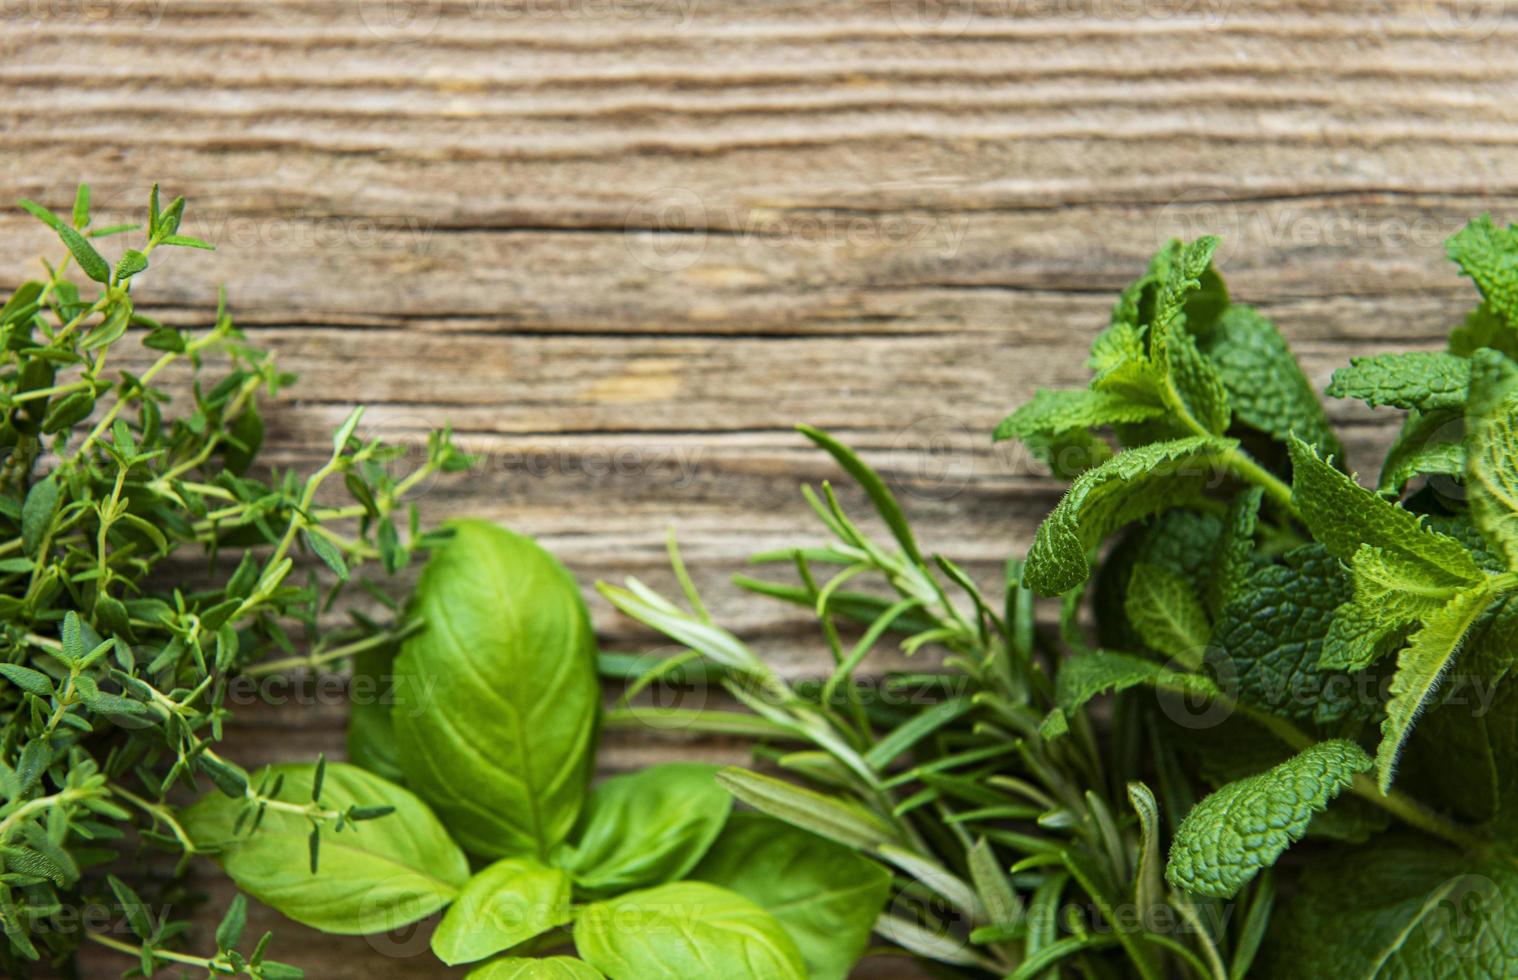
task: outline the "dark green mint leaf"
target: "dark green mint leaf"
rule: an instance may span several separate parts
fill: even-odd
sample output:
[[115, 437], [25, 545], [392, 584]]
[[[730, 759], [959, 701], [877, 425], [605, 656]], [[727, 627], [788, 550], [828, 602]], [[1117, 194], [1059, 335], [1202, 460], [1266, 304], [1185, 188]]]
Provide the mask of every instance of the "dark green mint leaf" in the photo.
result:
[[1351, 784], [1355, 775], [1371, 768], [1372, 761], [1357, 744], [1344, 740], [1332, 740], [1318, 743], [1268, 771], [1226, 785], [1191, 809], [1176, 832], [1166, 873], [1171, 885], [1199, 895], [1229, 899], [1262, 869], [1273, 865], [1280, 854], [1305, 833], [1314, 814]]

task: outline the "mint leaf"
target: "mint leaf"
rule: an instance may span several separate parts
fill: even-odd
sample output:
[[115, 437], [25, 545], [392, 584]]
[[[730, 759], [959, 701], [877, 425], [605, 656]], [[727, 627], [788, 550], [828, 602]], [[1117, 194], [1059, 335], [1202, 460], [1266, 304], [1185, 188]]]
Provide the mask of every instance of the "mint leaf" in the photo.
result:
[[1511, 324], [1518, 323], [1518, 231], [1512, 226], [1501, 228], [1495, 225], [1488, 213], [1473, 221], [1446, 242], [1447, 253], [1476, 284], [1489, 307]]
[[1077, 711], [1093, 698], [1108, 693], [1118, 693], [1131, 688], [1148, 684], [1170, 687], [1181, 687], [1202, 692], [1216, 690], [1206, 678], [1174, 672], [1153, 661], [1125, 654], [1097, 650], [1075, 655], [1061, 662], [1057, 676], [1055, 698], [1060, 709], [1067, 714]]
[[1518, 875], [1505, 857], [1474, 857], [1411, 835], [1391, 835], [1364, 847], [1338, 849], [1318, 856], [1304, 868], [1294, 900], [1279, 905], [1271, 923], [1258, 975], [1273, 980], [1376, 980], [1469, 980], [1518, 976], [1518, 951], [1511, 938], [1518, 933]]
[[1211, 335], [1200, 340], [1201, 349], [1214, 364], [1228, 395], [1236, 420], [1283, 442], [1293, 433], [1326, 455], [1337, 455], [1342, 451], [1312, 384], [1303, 371], [1275, 324], [1251, 307], [1235, 304], [1224, 311]]
[[1075, 429], [1053, 433], [1032, 433], [1022, 438], [1032, 455], [1049, 466], [1052, 474], [1061, 479], [1072, 480], [1088, 470], [1100, 465], [1112, 457], [1113, 451], [1108, 442], [1085, 429]]
[[1199, 498], [1217, 479], [1223, 455], [1235, 447], [1234, 441], [1208, 437], [1196, 437], [1142, 446], [1122, 453], [1082, 475], [1039, 528], [1027, 560], [1024, 581], [1031, 588], [1046, 595], [1059, 594], [1084, 582], [1090, 571], [1086, 552], [1119, 527], [1158, 511]]
[[1332, 397], [1359, 399], [1372, 407], [1388, 406], [1425, 411], [1463, 406], [1470, 378], [1471, 366], [1468, 360], [1448, 353], [1436, 352], [1410, 352], [1350, 358], [1350, 366], [1336, 370], [1326, 391]]
[[1156, 565], [1141, 562], [1134, 565], [1125, 597], [1125, 611], [1131, 624], [1147, 646], [1160, 653], [1193, 667], [1199, 666], [1211, 631], [1207, 612], [1186, 580]]
[[[1154, 261], [1166, 265], [1154, 304], [1153, 314], [1150, 320], [1151, 330], [1161, 332], [1186, 324], [1193, 309], [1189, 304], [1191, 293], [1203, 291], [1203, 278], [1207, 275], [1219, 242], [1217, 236], [1204, 236], [1184, 246], [1174, 241]], [[1221, 289], [1221, 282], [1214, 276], [1211, 282]], [[1198, 330], [1200, 324], [1192, 327]]]
[[1172, 402], [1178, 414], [1190, 417], [1209, 433], [1221, 434], [1227, 430], [1231, 419], [1228, 392], [1215, 366], [1202, 355], [1190, 334], [1176, 327], [1154, 331], [1151, 346], [1153, 360], [1157, 370], [1168, 382]]
[[1354, 585], [1354, 597], [1337, 611], [1325, 642], [1321, 665], [1328, 669], [1360, 670], [1391, 650], [1382, 645], [1383, 640], [1409, 625], [1437, 612], [1461, 589], [1470, 585], [1467, 580], [1452, 577], [1427, 564], [1409, 562], [1384, 550], [1366, 544], [1357, 551], [1351, 563]]
[[1371, 760], [1357, 744], [1346, 740], [1329, 740], [1317, 744], [1266, 772], [1230, 783], [1200, 802], [1186, 816], [1175, 835], [1165, 876], [1173, 886], [1200, 895], [1228, 899], [1304, 834], [1315, 813], [1324, 809], [1329, 801], [1351, 785], [1356, 774], [1371, 768]]
[[1378, 481], [1378, 492], [1385, 495], [1399, 495], [1410, 480], [1418, 476], [1440, 475], [1463, 478], [1467, 463], [1466, 447], [1460, 440], [1464, 433], [1464, 422], [1457, 410], [1447, 409], [1426, 414], [1411, 410], [1406, 417], [1401, 431], [1385, 457]]
[[1087, 389], [1065, 390], [1039, 389], [1029, 403], [1022, 406], [1002, 421], [995, 431], [994, 438], [998, 441], [1014, 438], [1026, 438], [1034, 435], [1084, 429], [1122, 422], [1138, 422], [1164, 415], [1165, 409], [1157, 404], [1137, 401], [1125, 394]]
[[1437, 612], [1427, 617], [1420, 629], [1411, 636], [1408, 645], [1399, 653], [1397, 670], [1389, 689], [1391, 695], [1381, 727], [1382, 735], [1376, 758], [1378, 784], [1384, 794], [1391, 786], [1397, 761], [1414, 720], [1430, 698], [1470, 626], [1488, 605], [1492, 597], [1490, 587], [1484, 583], [1457, 594]]
[[1472, 372], [1469, 404], [1466, 410], [1468, 437], [1466, 483], [1470, 513], [1485, 538], [1505, 556], [1510, 566], [1518, 565], [1518, 367], [1497, 351], [1485, 350], [1476, 353], [1470, 362]]
[[1467, 357], [1485, 346], [1502, 352], [1513, 358], [1518, 358], [1518, 332], [1513, 329], [1488, 305], [1484, 303], [1467, 315], [1464, 324], [1452, 331], [1449, 338], [1448, 347], [1450, 353]]
[[1206, 577], [1207, 584], [1205, 594], [1208, 612], [1214, 616], [1218, 615], [1229, 600], [1235, 596], [1242, 584], [1254, 570], [1254, 539], [1263, 498], [1263, 488], [1253, 486], [1235, 496], [1224, 519], [1223, 528], [1215, 547], [1215, 560]]
[[1340, 563], [1315, 544], [1288, 551], [1280, 563], [1263, 566], [1250, 575], [1217, 617], [1210, 646], [1227, 659], [1219, 667], [1229, 674], [1222, 681], [1240, 701], [1284, 717], [1328, 723], [1348, 716], [1360, 707], [1352, 697], [1352, 687], [1333, 683], [1338, 675], [1319, 667], [1324, 638], [1336, 609], [1351, 598], [1351, 583]]
[[1293, 438], [1289, 444], [1293, 466], [1293, 501], [1314, 536], [1336, 557], [1349, 562], [1364, 543], [1374, 545], [1405, 562], [1428, 565], [1474, 583], [1483, 576], [1468, 550], [1457, 541], [1424, 527], [1416, 516], [1358, 485], [1353, 479], [1323, 461], [1302, 440]]

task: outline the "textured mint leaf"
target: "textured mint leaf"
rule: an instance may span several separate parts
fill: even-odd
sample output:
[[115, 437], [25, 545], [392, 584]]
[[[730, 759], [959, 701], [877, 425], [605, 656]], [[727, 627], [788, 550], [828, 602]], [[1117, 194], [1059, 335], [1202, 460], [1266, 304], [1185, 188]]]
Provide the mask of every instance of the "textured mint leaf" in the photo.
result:
[[1518, 367], [1497, 351], [1485, 350], [1476, 353], [1469, 362], [1472, 372], [1469, 403], [1466, 412], [1468, 450], [1465, 482], [1471, 516], [1485, 538], [1506, 557], [1509, 566], [1518, 566]]
[[1492, 597], [1489, 586], [1484, 583], [1457, 594], [1437, 612], [1425, 618], [1422, 627], [1412, 634], [1406, 647], [1399, 653], [1397, 668], [1389, 689], [1390, 697], [1381, 727], [1382, 735], [1376, 758], [1378, 784], [1384, 793], [1392, 783], [1397, 761], [1415, 719], [1428, 702], [1468, 629], [1489, 604]]
[[1226, 287], [1210, 261], [1219, 241], [1213, 237], [1205, 237], [1187, 245], [1178, 240], [1171, 240], [1154, 254], [1144, 274], [1124, 289], [1112, 312], [1113, 323], [1127, 323], [1144, 329], [1157, 322], [1167, 325], [1178, 321], [1177, 311], [1184, 313], [1184, 324], [1195, 336], [1206, 337], [1230, 302]]
[[1166, 874], [1172, 886], [1201, 895], [1228, 899], [1264, 868], [1272, 865], [1282, 852], [1305, 833], [1315, 813], [1325, 808], [1328, 802], [1351, 785], [1356, 774], [1371, 768], [1371, 760], [1357, 744], [1346, 740], [1330, 740], [1316, 744], [1268, 771], [1228, 784], [1199, 803], [1186, 815], [1175, 835]]
[[1189, 314], [1193, 309], [1189, 304], [1190, 295], [1203, 289], [1203, 278], [1207, 273], [1220, 240], [1215, 236], [1203, 236], [1192, 242], [1182, 245], [1172, 242], [1156, 261], [1168, 265], [1162, 271], [1155, 269], [1160, 282], [1150, 322], [1151, 330], [1164, 331], [1187, 323]]
[[1326, 393], [1333, 397], [1358, 399], [1373, 407], [1387, 406], [1424, 411], [1455, 407], [1464, 403], [1470, 378], [1470, 361], [1452, 354], [1439, 352], [1409, 352], [1368, 356], [1352, 357], [1349, 366], [1335, 371]]
[[1315, 544], [1292, 550], [1277, 564], [1263, 566], [1248, 578], [1235, 598], [1225, 605], [1214, 627], [1211, 646], [1226, 658], [1220, 683], [1242, 702], [1291, 719], [1328, 723], [1368, 708], [1352, 699], [1352, 690], [1334, 680], [1343, 676], [1319, 667], [1323, 644], [1335, 610], [1352, 596], [1351, 579], [1340, 563]]
[[1234, 305], [1225, 310], [1212, 334], [1201, 341], [1201, 349], [1217, 368], [1237, 421], [1284, 442], [1292, 434], [1317, 447], [1321, 455], [1339, 455], [1342, 450], [1310, 380], [1306, 376], [1275, 324], [1249, 306]]
[[1215, 548], [1215, 557], [1206, 577], [1205, 595], [1209, 614], [1216, 616], [1239, 589], [1255, 568], [1254, 551], [1254, 539], [1263, 498], [1263, 488], [1253, 487], [1238, 493], [1231, 503]]
[[1424, 527], [1415, 515], [1389, 502], [1320, 459], [1310, 447], [1295, 437], [1290, 444], [1293, 467], [1293, 500], [1307, 526], [1330, 553], [1348, 563], [1363, 544], [1371, 544], [1408, 563], [1428, 565], [1472, 582], [1481, 580], [1482, 574], [1468, 550], [1455, 540]]
[[1194, 420], [1206, 431], [1220, 435], [1227, 430], [1231, 419], [1228, 393], [1221, 376], [1215, 366], [1200, 353], [1191, 334], [1173, 324], [1165, 330], [1154, 330], [1151, 346], [1157, 371], [1168, 380], [1169, 399], [1178, 413]]
[[1423, 522], [1426, 527], [1460, 542], [1469, 552], [1479, 567], [1488, 572], [1501, 572], [1507, 569], [1505, 561], [1492, 551], [1481, 533], [1470, 520], [1468, 512], [1453, 514], [1431, 514], [1424, 516]]
[[1518, 975], [1518, 874], [1505, 857], [1475, 858], [1413, 835], [1389, 835], [1362, 847], [1336, 849], [1321, 855], [1305, 867], [1294, 899], [1276, 906], [1257, 975], [1265, 980], [1501, 980]]
[[[1147, 355], [1142, 334], [1135, 322], [1115, 319], [1112, 325], [1097, 335], [1093, 342], [1087, 366], [1094, 372], [1093, 387], [1120, 391], [1123, 385], [1102, 383], [1135, 364], [1147, 370]], [[1139, 396], [1145, 399], [1153, 389], [1152, 385], [1140, 386]]]
[[1056, 679], [1056, 702], [1066, 714], [1074, 713], [1092, 699], [1105, 693], [1117, 693], [1131, 688], [1148, 684], [1170, 687], [1182, 687], [1200, 692], [1216, 689], [1204, 677], [1174, 672], [1153, 661], [1129, 655], [1099, 650], [1094, 650], [1071, 657], [1061, 662]]
[[1034, 457], [1048, 465], [1053, 475], [1062, 479], [1073, 480], [1088, 470], [1100, 465], [1112, 457], [1113, 450], [1107, 441], [1086, 429], [1075, 429], [1053, 433], [1034, 433], [1023, 437], [1023, 441]]
[[1434, 476], [1463, 477], [1467, 466], [1467, 456], [1464, 446], [1459, 443], [1445, 442], [1431, 444], [1397, 457], [1393, 468], [1383, 472], [1378, 487], [1379, 492], [1390, 494], [1400, 494], [1407, 483], [1417, 476]]
[[1448, 347], [1450, 353], [1468, 357], [1481, 348], [1491, 348], [1502, 352], [1513, 358], [1518, 358], [1518, 331], [1509, 326], [1489, 305], [1484, 303], [1469, 313], [1463, 325], [1451, 332]]
[[1001, 422], [995, 431], [994, 438], [1000, 440], [1097, 427], [1122, 422], [1138, 422], [1164, 415], [1165, 409], [1159, 404], [1142, 402], [1120, 393], [1084, 389], [1066, 390], [1040, 389], [1029, 402], [1019, 408]]
[[1216, 480], [1222, 456], [1236, 445], [1233, 441], [1202, 436], [1137, 447], [1119, 454], [1079, 477], [1039, 528], [1027, 560], [1024, 581], [1030, 587], [1045, 595], [1059, 594], [1084, 582], [1090, 573], [1087, 552], [1119, 527], [1161, 510], [1197, 499]]
[[1127, 589], [1133, 566], [1141, 561], [1155, 565], [1183, 578], [1197, 594], [1203, 594], [1212, 575], [1213, 554], [1218, 545], [1222, 524], [1218, 516], [1194, 510], [1175, 508], [1164, 512], [1124, 533], [1108, 554], [1094, 580], [1094, 610], [1099, 642], [1111, 650], [1136, 650], [1143, 642], [1130, 625], [1124, 608]]
[[1140, 562], [1133, 567], [1125, 599], [1125, 612], [1131, 625], [1149, 648], [1193, 667], [1199, 666], [1210, 635], [1211, 625], [1207, 613], [1195, 592], [1184, 578], [1156, 565]]
[[1321, 665], [1329, 669], [1361, 670], [1391, 650], [1382, 641], [1404, 628], [1437, 612], [1470, 583], [1424, 563], [1411, 563], [1383, 549], [1365, 545], [1357, 551], [1351, 563], [1354, 586], [1354, 597], [1337, 610], [1324, 647]]
[[1384, 458], [1378, 482], [1378, 491], [1383, 494], [1398, 494], [1409, 480], [1420, 474], [1441, 474], [1463, 477], [1465, 466], [1465, 449], [1463, 443], [1465, 425], [1462, 406], [1425, 413], [1410, 409], [1405, 416], [1401, 430]]
[[1505, 228], [1496, 226], [1489, 215], [1483, 215], [1452, 236], [1446, 243], [1447, 253], [1476, 284], [1489, 307], [1511, 324], [1518, 323], [1518, 231], [1511, 225]]
[[1399, 787], [1419, 799], [1438, 800], [1441, 806], [1471, 823], [1486, 823], [1498, 814], [1502, 797], [1502, 779], [1496, 756], [1496, 739], [1487, 721], [1497, 715], [1485, 689], [1474, 686], [1479, 679], [1467, 675], [1468, 654], [1472, 652], [1479, 625], [1473, 626], [1461, 656], [1461, 669], [1452, 672], [1435, 697], [1440, 703], [1421, 714], [1406, 743], [1396, 776]]

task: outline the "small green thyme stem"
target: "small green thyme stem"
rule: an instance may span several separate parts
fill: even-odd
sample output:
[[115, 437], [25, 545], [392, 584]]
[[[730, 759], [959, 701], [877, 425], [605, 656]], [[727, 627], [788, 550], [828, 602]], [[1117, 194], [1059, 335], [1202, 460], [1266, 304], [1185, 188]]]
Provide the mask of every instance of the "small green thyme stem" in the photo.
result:
[[324, 651], [315, 651], [305, 656], [295, 656], [268, 661], [248, 667], [242, 673], [246, 676], [264, 676], [303, 667], [314, 668], [392, 643], [398, 642], [415, 633], [422, 621], [416, 620], [397, 630], [375, 635]]
[[[218, 962], [211, 959], [154, 948], [152, 952], [153, 958], [196, 967], [215, 973], [235, 976], [235, 971], [230, 965]], [[85, 937], [98, 944], [116, 951], [138, 957], [142, 956], [142, 947], [115, 939], [96, 932], [85, 932]]]
[[164, 823], [168, 826], [175, 837], [187, 851], [194, 852], [196, 849], [188, 833], [179, 823], [169, 808], [155, 804], [116, 784], [111, 784], [110, 789], [112, 794], [122, 799]]

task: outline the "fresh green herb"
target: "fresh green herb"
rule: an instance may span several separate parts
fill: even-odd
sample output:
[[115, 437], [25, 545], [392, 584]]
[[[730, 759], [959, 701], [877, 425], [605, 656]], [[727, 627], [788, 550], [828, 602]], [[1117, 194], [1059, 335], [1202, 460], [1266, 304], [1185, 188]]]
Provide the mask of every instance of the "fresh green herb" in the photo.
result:
[[[386, 566], [398, 569], [413, 547], [394, 531], [408, 491], [431, 474], [463, 463], [443, 434], [422, 469], [399, 480], [388, 472], [401, 450], [357, 437], [358, 411], [341, 428], [329, 459], [309, 477], [255, 466], [265, 432], [257, 404], [292, 381], [236, 328], [223, 303], [205, 330], [160, 324], [137, 309], [137, 287], [179, 247], [210, 247], [178, 233], [184, 200], [161, 207], [154, 187], [144, 225], [94, 229], [88, 187], [81, 187], [67, 220], [33, 201], [20, 205], [58, 234], [61, 258], [43, 264], [47, 277], [18, 285], [0, 308], [0, 737], [0, 922], [0, 972], [22, 976], [31, 961], [65, 962], [85, 939], [131, 954], [146, 974], [165, 966], [195, 966], [216, 974], [283, 979], [300, 972], [266, 958], [267, 937], [250, 953], [239, 952], [243, 904], [233, 904], [209, 958], [178, 951], [185, 924], [154, 917], [169, 884], [144, 873], [145, 861], [123, 864], [123, 881], [92, 870], [118, 856], [125, 833], [186, 860], [206, 850], [165, 800], [175, 786], [213, 785], [223, 797], [217, 805], [240, 830], [298, 824], [303, 855], [294, 869], [310, 875], [324, 835], [383, 840], [383, 816], [391, 803], [340, 791], [341, 776], [327, 774], [326, 798], [287, 802], [294, 785], [254, 778], [216, 748], [231, 712], [230, 688], [264, 672], [332, 663], [393, 639], [390, 628], [364, 620], [349, 629], [323, 630], [317, 622], [349, 579], [390, 540]], [[132, 940], [85, 930], [66, 912], [97, 902], [122, 906]], [[339, 574], [330, 589], [296, 565], [307, 550]], [[100, 253], [108, 237], [134, 232], [141, 236], [112, 263]], [[150, 351], [147, 367], [127, 370], [118, 366], [139, 342]], [[334, 475], [349, 487], [353, 503], [338, 503], [326, 491]]]
[[[812, 749], [763, 752], [792, 778], [729, 770], [721, 782], [744, 803], [896, 868], [895, 899], [876, 931], [914, 953], [952, 967], [1023, 979], [1067, 969], [1074, 975], [1352, 977], [1512, 975], [1518, 889], [1511, 790], [1518, 767], [1518, 689], [1512, 676], [1518, 611], [1518, 231], [1481, 219], [1450, 240], [1450, 254], [1481, 288], [1483, 303], [1451, 336], [1448, 352], [1361, 357], [1336, 375], [1328, 392], [1408, 413], [1373, 491], [1347, 473], [1324, 409], [1273, 323], [1232, 300], [1211, 262], [1215, 240], [1169, 244], [1121, 297], [1092, 350], [1088, 389], [1040, 392], [997, 427], [996, 438], [1017, 438], [1073, 485], [1039, 529], [1025, 562], [1010, 561], [1003, 595], [987, 595], [947, 558], [925, 555], [882, 478], [832, 438], [803, 428], [861, 487], [893, 543], [872, 538], [845, 510], [832, 488], [806, 495], [835, 542], [758, 557], [795, 566], [797, 584], [739, 578], [747, 589], [814, 610], [837, 667], [822, 685], [787, 683], [708, 617], [671, 549], [689, 612], [635, 583], [601, 590], [620, 609], [722, 668], [721, 683], [775, 731]], [[887, 676], [887, 687], [930, 681], [932, 696], [912, 705], [880, 705], [859, 672], [887, 636], [908, 654], [935, 647], [947, 671]], [[1308, 873], [1281, 861], [1296, 896], [1283, 914], [1272, 915], [1278, 859], [1303, 837], [1315, 839]], [[1034, 620], [1033, 593], [1061, 596], [1057, 636]], [[682, 719], [697, 728], [732, 730], [729, 717], [697, 712]], [[1091, 643], [1080, 616], [1089, 603], [1098, 644]]]
[[[447, 909], [431, 938], [431, 950], [447, 965], [485, 962], [472, 977], [690, 977], [715, 964], [732, 980], [801, 979], [812, 962], [821, 976], [843, 976], [861, 955], [890, 883], [884, 868], [828, 842], [782, 825], [727, 827], [733, 801], [710, 764], [671, 763], [612, 778], [585, 792], [598, 738], [600, 709], [595, 643], [574, 579], [534, 541], [481, 521], [463, 521], [437, 538], [406, 615], [398, 657], [393, 644], [364, 651], [357, 670], [399, 676], [397, 703], [385, 710], [355, 712], [349, 741], [374, 772], [351, 766], [275, 767], [260, 775], [260, 824], [250, 836], [237, 837], [248, 808], [211, 793], [179, 817], [196, 848], [212, 850], [241, 889], [296, 920], [333, 933], [388, 931]], [[316, 874], [300, 862], [310, 823], [332, 812], [358, 818], [350, 799], [382, 801], [391, 812]], [[582, 959], [532, 957], [572, 942]], [[491, 861], [471, 872], [465, 852]], [[786, 872], [786, 881], [770, 881], [764, 870]]]

